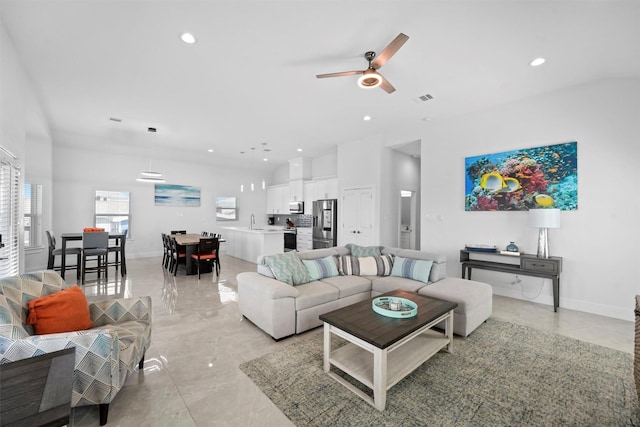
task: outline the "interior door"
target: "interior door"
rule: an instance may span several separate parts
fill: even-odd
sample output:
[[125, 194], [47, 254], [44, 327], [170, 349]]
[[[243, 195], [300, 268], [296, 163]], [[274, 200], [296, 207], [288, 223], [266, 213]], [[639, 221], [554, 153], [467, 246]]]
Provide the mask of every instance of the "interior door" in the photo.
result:
[[369, 187], [365, 188], [346, 189], [343, 191], [342, 206], [342, 227], [341, 239], [344, 241], [340, 244], [353, 243], [364, 246], [373, 244], [374, 238], [374, 222], [375, 218], [374, 211], [373, 189]]

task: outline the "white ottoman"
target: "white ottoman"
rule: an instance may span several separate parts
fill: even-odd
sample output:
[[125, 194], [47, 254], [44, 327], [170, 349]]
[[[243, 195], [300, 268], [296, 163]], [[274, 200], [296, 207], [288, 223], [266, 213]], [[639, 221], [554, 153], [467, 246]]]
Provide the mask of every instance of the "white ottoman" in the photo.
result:
[[423, 295], [455, 302], [459, 305], [454, 311], [454, 325], [453, 332], [458, 335], [467, 336], [491, 316], [492, 312], [492, 286], [486, 283], [458, 278], [445, 278], [422, 288], [417, 292]]

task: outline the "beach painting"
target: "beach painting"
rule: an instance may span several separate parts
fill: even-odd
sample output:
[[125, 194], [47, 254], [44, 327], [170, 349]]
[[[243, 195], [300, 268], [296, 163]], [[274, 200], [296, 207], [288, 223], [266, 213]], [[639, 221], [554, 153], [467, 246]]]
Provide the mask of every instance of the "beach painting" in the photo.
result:
[[536, 208], [557, 208], [561, 210], [578, 210], [578, 201], [577, 142], [564, 143], [477, 156], [465, 158], [465, 211], [521, 211]]
[[201, 188], [183, 185], [159, 184], [155, 184], [155, 205], [162, 206], [200, 207], [200, 189]]

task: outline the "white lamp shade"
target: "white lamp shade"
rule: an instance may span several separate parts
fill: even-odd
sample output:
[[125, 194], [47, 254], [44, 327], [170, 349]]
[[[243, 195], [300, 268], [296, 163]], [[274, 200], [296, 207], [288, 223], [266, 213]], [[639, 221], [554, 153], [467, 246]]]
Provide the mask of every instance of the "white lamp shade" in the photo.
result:
[[560, 209], [552, 208], [554, 209], [530, 209], [528, 216], [528, 222], [529, 226], [539, 228], [560, 228]]

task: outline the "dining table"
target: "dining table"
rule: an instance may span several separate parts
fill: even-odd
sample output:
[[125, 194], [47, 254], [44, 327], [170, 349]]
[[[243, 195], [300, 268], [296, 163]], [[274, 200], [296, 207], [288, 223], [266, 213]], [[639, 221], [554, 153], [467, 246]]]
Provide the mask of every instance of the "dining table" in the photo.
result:
[[[64, 280], [65, 277], [66, 257], [66, 249], [68, 241], [82, 241], [83, 237], [83, 233], [82, 232], [78, 233], [61, 233], [61, 276]], [[115, 240], [115, 245], [120, 245], [120, 239], [126, 239], [126, 233], [119, 232], [117, 233], [109, 233], [109, 240]], [[121, 268], [121, 275], [124, 277], [126, 274], [126, 268], [124, 268], [125, 262], [125, 247], [126, 246], [122, 245], [121, 255], [123, 268]]]
[[[197, 252], [201, 238], [211, 238], [207, 236], [202, 236], [199, 234], [171, 234], [170, 236], [176, 239], [175, 240], [177, 245], [185, 247], [186, 257], [185, 261], [186, 275], [193, 275], [197, 274], [197, 269], [195, 264], [192, 260], [191, 255]], [[211, 272], [210, 265], [201, 272], [206, 273]], [[220, 243], [226, 242], [226, 239], [218, 239]]]

